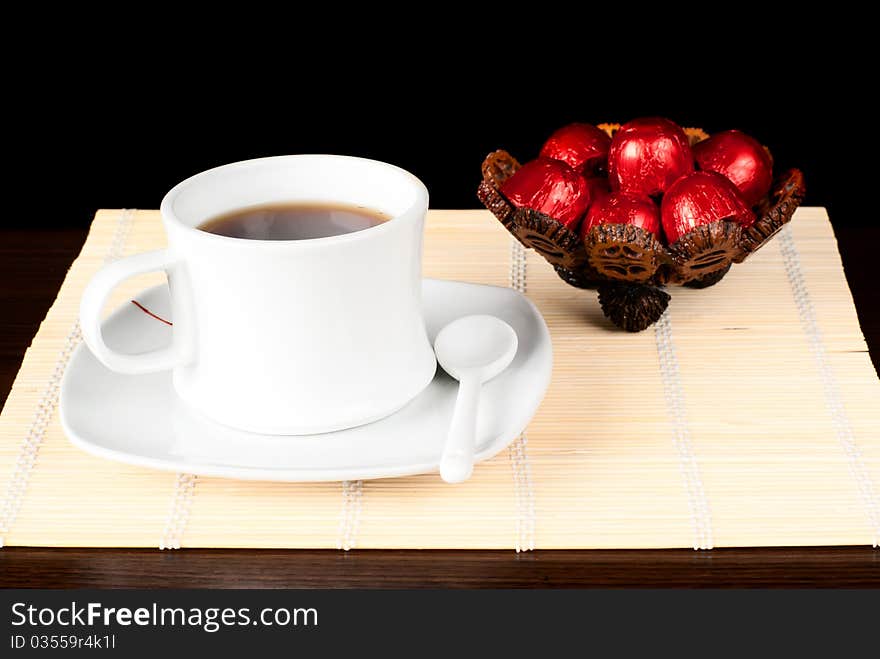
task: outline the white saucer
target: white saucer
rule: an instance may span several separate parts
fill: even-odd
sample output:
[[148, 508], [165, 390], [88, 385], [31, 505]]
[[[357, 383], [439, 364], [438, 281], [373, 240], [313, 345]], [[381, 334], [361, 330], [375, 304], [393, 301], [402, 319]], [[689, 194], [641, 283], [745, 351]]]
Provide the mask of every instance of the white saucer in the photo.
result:
[[[74, 352], [61, 385], [60, 412], [63, 428], [74, 445], [96, 456], [124, 463], [195, 474], [242, 479], [282, 481], [333, 481], [393, 477], [437, 471], [458, 385], [440, 369], [434, 379], [419, 396], [394, 415], [368, 425], [332, 433], [304, 436], [263, 435], [234, 430], [209, 420], [186, 408], [173, 391], [170, 374], [124, 375], [108, 371], [82, 343]], [[549, 385], [552, 367], [552, 346], [546, 323], [532, 303], [513, 289], [428, 279], [423, 281], [423, 301], [428, 331], [431, 341], [442, 326], [458, 317], [476, 313], [497, 315], [516, 330], [520, 346], [511, 367], [483, 387], [479, 416], [476, 461], [486, 460], [502, 450], [523, 431], [535, 413]], [[133, 304], [125, 304], [104, 322], [103, 331], [108, 344], [119, 351], [133, 353], [155, 349], [169, 342], [172, 328], [146, 315]], [[170, 321], [170, 304], [166, 285], [147, 289], [136, 298], [145, 308]]]

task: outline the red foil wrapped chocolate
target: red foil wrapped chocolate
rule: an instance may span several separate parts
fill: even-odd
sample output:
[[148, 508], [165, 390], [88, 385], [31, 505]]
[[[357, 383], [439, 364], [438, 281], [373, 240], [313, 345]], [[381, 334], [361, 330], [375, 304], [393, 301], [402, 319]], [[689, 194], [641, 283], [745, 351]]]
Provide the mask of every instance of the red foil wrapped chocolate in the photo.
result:
[[593, 227], [603, 224], [626, 224], [640, 227], [655, 235], [659, 235], [661, 223], [660, 218], [660, 209], [650, 198], [640, 197], [620, 192], [606, 195], [592, 203], [581, 226], [581, 234], [582, 240]]
[[751, 206], [755, 205], [768, 194], [772, 183], [772, 159], [768, 151], [756, 140], [750, 136], [737, 130], [729, 130], [717, 133], [695, 145], [693, 151], [698, 167], [703, 170], [716, 172], [731, 180], [741, 192], [746, 202]]
[[615, 134], [612, 140], [609, 153], [609, 179], [613, 190], [644, 196], [655, 196], [664, 193], [678, 178], [694, 170], [693, 155], [685, 132], [674, 122], [661, 118], [641, 118], [623, 125]]
[[589, 176], [605, 169], [611, 140], [607, 133], [593, 125], [584, 123], [572, 123], [557, 130], [550, 136], [541, 149], [540, 156], [562, 161], [584, 175]]
[[501, 186], [501, 193], [517, 208], [527, 208], [544, 214], [563, 224], [570, 230], [575, 232], [590, 203], [589, 189], [584, 177], [562, 161], [546, 158], [539, 158], [525, 164]]
[[670, 187], [662, 199], [661, 216], [663, 229], [669, 243], [673, 244], [697, 226], [708, 224], [722, 220], [732, 220], [747, 228], [755, 221], [755, 215], [734, 184], [727, 178], [714, 172], [697, 171], [679, 179]]

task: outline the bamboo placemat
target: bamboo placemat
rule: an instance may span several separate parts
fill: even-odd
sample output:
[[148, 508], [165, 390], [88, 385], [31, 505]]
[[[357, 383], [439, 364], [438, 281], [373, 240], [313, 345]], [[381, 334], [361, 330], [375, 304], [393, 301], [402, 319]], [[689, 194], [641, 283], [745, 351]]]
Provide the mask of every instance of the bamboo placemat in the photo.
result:
[[[567, 287], [538, 255], [523, 251], [486, 211], [431, 211], [426, 236], [425, 275], [523, 288], [544, 314], [554, 341], [554, 376], [548, 395], [523, 439], [478, 468], [468, 483], [450, 487], [434, 475], [375, 481], [314, 484], [240, 482], [147, 470], [100, 460], [76, 450], [64, 437], [57, 418], [58, 383], [71, 351], [80, 340], [76, 318], [80, 291], [104, 262], [165, 245], [157, 211], [99, 211], [84, 247], [26, 355], [0, 421], [0, 539], [8, 545], [209, 547], [606, 548], [877, 544], [880, 533], [880, 386], [865, 347], [826, 212], [820, 208], [800, 208], [789, 229], [711, 290], [674, 289], [670, 310], [655, 327], [635, 336], [614, 330], [603, 318], [593, 292]], [[115, 293], [114, 307], [157, 281], [155, 276], [134, 279]]]

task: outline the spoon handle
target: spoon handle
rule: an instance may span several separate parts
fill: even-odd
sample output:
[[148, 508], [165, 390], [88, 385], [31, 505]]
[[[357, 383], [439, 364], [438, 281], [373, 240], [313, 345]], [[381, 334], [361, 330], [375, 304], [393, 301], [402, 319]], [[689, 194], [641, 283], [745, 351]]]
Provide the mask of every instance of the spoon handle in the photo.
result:
[[440, 473], [443, 480], [449, 483], [459, 483], [468, 479], [472, 475], [475, 447], [476, 426], [481, 384], [478, 378], [466, 378], [461, 381], [449, 432], [440, 464]]

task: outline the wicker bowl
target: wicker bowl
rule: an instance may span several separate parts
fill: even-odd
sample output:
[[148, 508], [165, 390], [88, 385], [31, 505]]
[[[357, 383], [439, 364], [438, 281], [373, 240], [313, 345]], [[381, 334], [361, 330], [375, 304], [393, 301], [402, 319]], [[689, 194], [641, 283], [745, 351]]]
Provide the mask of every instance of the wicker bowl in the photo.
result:
[[[756, 221], [746, 229], [730, 219], [697, 226], [674, 243], [666, 245], [651, 233], [639, 227], [619, 224], [597, 225], [583, 238], [550, 216], [527, 208], [515, 208], [502, 194], [501, 185], [520, 168], [519, 162], [505, 150], [489, 153], [482, 165], [482, 178], [477, 191], [478, 198], [523, 246], [535, 250], [554, 266], [561, 279], [572, 286], [598, 289], [600, 303], [606, 316], [617, 326], [628, 331], [641, 331], [656, 322], [667, 308], [670, 298], [665, 288], [672, 284], [704, 289], [720, 281], [733, 265], [741, 263], [766, 243], [790, 220], [805, 194], [804, 178], [800, 170], [791, 169], [777, 176], [768, 195], [755, 206]], [[698, 128], [684, 128], [691, 145], [708, 138], [708, 134]], [[620, 128], [619, 124], [600, 124], [611, 137]]]

